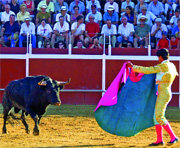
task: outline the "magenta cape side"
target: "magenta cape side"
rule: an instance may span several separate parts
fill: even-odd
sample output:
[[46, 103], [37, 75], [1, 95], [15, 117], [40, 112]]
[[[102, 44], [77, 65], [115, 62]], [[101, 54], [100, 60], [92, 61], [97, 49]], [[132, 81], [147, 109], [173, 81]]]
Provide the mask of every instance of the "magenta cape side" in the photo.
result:
[[108, 106], [115, 105], [117, 102], [117, 96], [120, 84], [122, 83], [126, 83], [127, 77], [128, 79], [129, 71], [126, 67], [126, 63], [124, 63], [120, 71], [109, 87], [106, 92], [100, 100], [95, 110], [95, 111], [101, 106]]

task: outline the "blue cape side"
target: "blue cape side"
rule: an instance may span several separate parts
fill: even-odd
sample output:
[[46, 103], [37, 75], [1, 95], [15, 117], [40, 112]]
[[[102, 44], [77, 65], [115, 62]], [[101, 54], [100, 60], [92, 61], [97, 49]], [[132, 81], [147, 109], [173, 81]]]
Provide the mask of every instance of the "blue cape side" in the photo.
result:
[[121, 89], [121, 94], [119, 91], [118, 96], [118, 103], [112, 106], [102, 106], [95, 111], [95, 116], [96, 120], [101, 128], [110, 133], [113, 134], [120, 136], [124, 136], [128, 137], [133, 136], [137, 134], [143, 130], [148, 128], [152, 126], [154, 126], [153, 118], [156, 99], [157, 98], [156, 93], [155, 78], [155, 74], [151, 74], [147, 75], [144, 75], [139, 82], [133, 82], [128, 78], [127, 82], [126, 83]]

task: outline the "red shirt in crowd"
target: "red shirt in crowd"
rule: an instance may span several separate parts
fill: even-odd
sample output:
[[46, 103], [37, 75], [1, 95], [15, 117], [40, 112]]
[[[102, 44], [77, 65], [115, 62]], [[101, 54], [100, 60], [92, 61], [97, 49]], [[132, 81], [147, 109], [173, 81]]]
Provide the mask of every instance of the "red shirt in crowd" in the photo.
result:
[[159, 48], [157, 49], [167, 48], [168, 50], [169, 46], [169, 40], [167, 38], [163, 39], [163, 38], [159, 40], [157, 44], [157, 45]]
[[170, 41], [171, 47], [171, 49], [176, 49], [178, 45], [178, 39], [177, 37], [174, 43], [171, 39]]
[[97, 32], [98, 34], [100, 30], [99, 25], [99, 24], [94, 22], [92, 23], [90, 22], [86, 24], [86, 28], [85, 29], [87, 32], [89, 36], [89, 37], [93, 37]]

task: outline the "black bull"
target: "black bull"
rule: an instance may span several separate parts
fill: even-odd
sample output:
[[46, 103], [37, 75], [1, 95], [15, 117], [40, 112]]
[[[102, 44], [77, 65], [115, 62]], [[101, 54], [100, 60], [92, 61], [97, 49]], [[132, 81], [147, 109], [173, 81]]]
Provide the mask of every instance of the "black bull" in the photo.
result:
[[14, 107], [16, 113], [22, 110], [21, 120], [25, 127], [26, 133], [30, 132], [28, 124], [26, 122], [25, 118], [25, 114], [30, 114], [35, 123], [34, 129], [33, 130], [33, 134], [35, 135], [39, 135], [39, 127], [38, 127], [40, 120], [42, 116], [45, 112], [46, 108], [49, 104], [56, 105], [60, 106], [61, 102], [59, 97], [59, 93], [60, 89], [63, 89], [64, 85], [69, 84], [70, 80], [65, 82], [59, 81], [54, 80], [47, 76], [31, 76], [33, 77], [28, 77], [10, 82], [6, 88], [3, 97], [3, 101], [2, 101], [4, 117], [4, 123], [2, 131], [3, 133], [7, 133], [6, 125], [6, 121], [9, 115], [13, 116], [12, 112], [11, 114], [11, 109]]

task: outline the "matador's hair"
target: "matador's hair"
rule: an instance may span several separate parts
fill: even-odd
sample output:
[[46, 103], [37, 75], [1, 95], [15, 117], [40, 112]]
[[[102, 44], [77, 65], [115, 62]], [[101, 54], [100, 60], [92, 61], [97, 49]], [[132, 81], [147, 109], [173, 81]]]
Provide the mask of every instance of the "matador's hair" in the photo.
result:
[[169, 53], [168, 49], [163, 48], [163, 49], [158, 50], [156, 54], [159, 58], [161, 55], [164, 60], [170, 59], [169, 58]]

